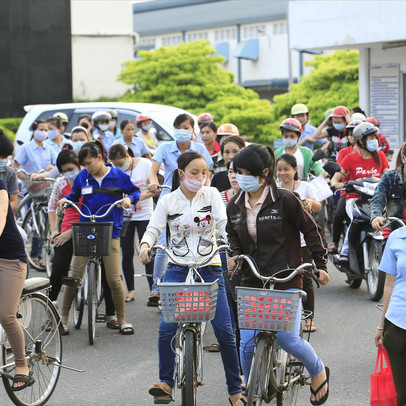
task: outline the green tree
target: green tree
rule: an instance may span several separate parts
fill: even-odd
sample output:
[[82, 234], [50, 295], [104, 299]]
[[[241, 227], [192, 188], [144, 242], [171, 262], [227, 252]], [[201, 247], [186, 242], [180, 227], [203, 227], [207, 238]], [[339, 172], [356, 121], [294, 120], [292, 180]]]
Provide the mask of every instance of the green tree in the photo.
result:
[[187, 43], [182, 43], [178, 46], [163, 47], [152, 51], [139, 51], [140, 60], [126, 62], [118, 78], [125, 83], [135, 85], [123, 96], [122, 101], [157, 103], [174, 106], [188, 110], [196, 114], [208, 111], [214, 115], [217, 123], [231, 122], [237, 126], [242, 134], [258, 137], [266, 137], [270, 130], [270, 102], [266, 100], [261, 100], [256, 92], [242, 87], [234, 83], [234, 75], [220, 66], [224, 61], [223, 57], [215, 55], [215, 50], [210, 46], [208, 41], [198, 41]]

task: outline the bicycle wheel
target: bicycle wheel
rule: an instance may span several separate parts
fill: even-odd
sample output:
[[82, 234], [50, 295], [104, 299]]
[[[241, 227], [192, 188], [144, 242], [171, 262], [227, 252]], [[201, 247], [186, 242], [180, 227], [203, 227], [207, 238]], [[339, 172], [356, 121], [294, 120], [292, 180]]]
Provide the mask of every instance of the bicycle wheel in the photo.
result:
[[298, 393], [301, 386], [301, 377], [303, 372], [303, 368], [302, 364], [297, 361], [290, 355], [281, 349], [280, 353], [281, 358], [280, 371], [280, 384], [283, 385], [289, 383], [286, 389], [282, 392], [277, 392], [277, 406], [295, 406], [297, 402], [298, 397]]
[[95, 336], [97, 316], [98, 299], [97, 298], [97, 270], [95, 262], [89, 261], [87, 266], [88, 282], [87, 302], [88, 312], [88, 333], [89, 342], [92, 346], [95, 341]]
[[[45, 404], [50, 398], [57, 384], [60, 372], [60, 366], [62, 359], [62, 341], [60, 327], [60, 319], [56, 309], [52, 303], [46, 296], [41, 293], [33, 293], [28, 296], [21, 298], [18, 310], [19, 321], [23, 328], [25, 343], [25, 348], [28, 366], [35, 382], [32, 386], [16, 392], [12, 391], [12, 382], [3, 375], [2, 380], [9, 397], [15, 405], [22, 406], [40, 406]], [[6, 343], [2, 348], [2, 364], [6, 365], [14, 362], [14, 355], [9, 345]], [[11, 366], [4, 371], [13, 376], [15, 373], [15, 367]]]
[[80, 329], [82, 322], [84, 310], [84, 305], [85, 303], [83, 295], [83, 289], [82, 284], [77, 290], [74, 298], [73, 305], [73, 320], [75, 329]]
[[51, 276], [52, 268], [52, 264], [54, 257], [54, 247], [50, 240], [51, 233], [50, 230], [50, 225], [49, 220], [47, 214], [46, 217], [45, 223], [44, 238], [44, 250], [43, 248], [44, 254], [44, 262], [45, 268], [48, 278], [52, 277]]
[[[45, 272], [46, 270], [45, 266], [40, 266], [35, 263], [32, 258], [31, 254], [31, 250], [33, 245], [40, 245], [40, 248], [38, 254], [41, 258], [45, 259], [44, 241], [46, 241], [43, 228], [39, 220], [39, 215], [42, 215], [42, 210], [38, 216], [38, 213], [34, 224], [32, 209], [30, 208], [27, 213], [23, 220], [22, 227], [27, 234], [26, 253], [29, 266], [41, 272]], [[38, 228], [39, 234], [36, 233], [35, 223], [36, 223]]]
[[187, 330], [184, 337], [184, 354], [183, 352], [184, 360], [183, 364], [184, 368], [184, 377], [182, 387], [182, 406], [196, 406], [196, 363], [195, 340], [195, 336], [193, 331]]
[[253, 359], [250, 370], [247, 386], [247, 404], [250, 405], [260, 406], [264, 400], [267, 404], [271, 400], [271, 396], [274, 389], [270, 383], [271, 381], [271, 374], [273, 374], [272, 352], [272, 348], [266, 338], [260, 338], [257, 343], [255, 350]]
[[383, 249], [382, 242], [374, 240], [369, 241], [368, 252], [370, 269], [367, 273], [367, 286], [370, 298], [374, 301], [379, 301], [383, 294], [385, 282], [385, 273], [379, 270], [379, 266], [382, 255]]

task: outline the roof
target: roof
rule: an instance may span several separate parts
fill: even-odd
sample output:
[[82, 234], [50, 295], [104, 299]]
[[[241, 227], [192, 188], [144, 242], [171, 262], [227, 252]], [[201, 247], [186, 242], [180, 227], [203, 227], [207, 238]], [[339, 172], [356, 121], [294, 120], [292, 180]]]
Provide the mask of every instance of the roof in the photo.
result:
[[204, 29], [240, 24], [286, 19], [287, 15], [288, 2], [280, 0], [203, 0], [156, 0], [142, 3], [137, 3], [133, 5], [133, 16], [134, 30], [141, 36], [147, 36], [184, 31]]

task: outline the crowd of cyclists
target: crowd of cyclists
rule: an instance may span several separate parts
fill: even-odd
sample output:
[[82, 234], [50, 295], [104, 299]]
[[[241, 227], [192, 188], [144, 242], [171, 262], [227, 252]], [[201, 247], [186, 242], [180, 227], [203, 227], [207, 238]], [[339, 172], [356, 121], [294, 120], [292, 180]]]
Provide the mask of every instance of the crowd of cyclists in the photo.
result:
[[[174, 141], [159, 144], [153, 122], [147, 114], [139, 114], [134, 122], [120, 119], [114, 109], [80, 117], [68, 138], [64, 135], [69, 119], [63, 112], [31, 124], [32, 140], [13, 153], [13, 143], [0, 131], [0, 319], [18, 361], [13, 389], [20, 390], [33, 384], [24, 359], [21, 335], [15, 315], [27, 263], [22, 240], [12, 214], [17, 208], [19, 188], [15, 170], [20, 168], [31, 174], [31, 180], [51, 177], [56, 179], [48, 206], [51, 242], [54, 246], [50, 298], [56, 301], [65, 283], [61, 316], [64, 335], [69, 335], [69, 314], [75, 292], [83, 276], [87, 258], [73, 255], [72, 222], [85, 221], [74, 209], [63, 205], [69, 199], [91, 215], [123, 197], [122, 207], [131, 210], [123, 235], [123, 210], [116, 206], [103, 220], [113, 222], [111, 255], [103, 257], [103, 286], [106, 310], [106, 325], [124, 335], [134, 334], [134, 329], [125, 316], [125, 303], [135, 300], [134, 259], [136, 250], [145, 267], [150, 293], [147, 306], [159, 307], [160, 296], [158, 281], [183, 282], [190, 266], [200, 263], [216, 249], [219, 236], [228, 242], [231, 251], [214, 257], [211, 264], [199, 270], [205, 281], [219, 280], [218, 303], [213, 325], [224, 367], [230, 405], [246, 405], [243, 383], [247, 381], [253, 354], [255, 330], [239, 330], [236, 315], [236, 305], [227, 275], [236, 268], [236, 257], [241, 254], [251, 255], [262, 275], [270, 276], [284, 268], [295, 268], [302, 263], [313, 262], [320, 272], [318, 280], [321, 285], [327, 284], [330, 278], [327, 272], [328, 254], [340, 253], [341, 270], [348, 271], [349, 232], [353, 218], [353, 203], [359, 198], [356, 193], [345, 193], [346, 182], [368, 177], [381, 178], [371, 203], [371, 223], [373, 228], [389, 235], [380, 269], [386, 274], [383, 318], [377, 329], [376, 344], [383, 342], [391, 360], [399, 404], [406, 404], [406, 275], [404, 270], [401, 239], [405, 237], [404, 227], [394, 231], [384, 228], [388, 215], [404, 219], [406, 144], [401, 145], [394, 169], [390, 171], [388, 159], [393, 153], [386, 138], [380, 131], [378, 118], [368, 116], [358, 107], [350, 111], [346, 106], [337, 106], [326, 112], [324, 121], [316, 128], [310, 124], [309, 110], [305, 104], [292, 105], [291, 115], [280, 123], [283, 146], [275, 150], [267, 146], [247, 143], [235, 125], [226, 122], [218, 127], [211, 113], [202, 113], [198, 118], [199, 132], [195, 131], [195, 121], [189, 114], [180, 114], [174, 121]], [[311, 377], [310, 404], [321, 405], [328, 399], [330, 371], [308, 341], [300, 336], [300, 315], [292, 333], [278, 333], [277, 338], [282, 348], [304, 363]], [[177, 323], [165, 323], [162, 318], [159, 327], [159, 380], [148, 389], [156, 402], [172, 400], [174, 360], [171, 344], [176, 331]], [[305, 290], [308, 300], [302, 305], [313, 314], [306, 320], [304, 331], [315, 332], [315, 299], [312, 278], [305, 273], [284, 284], [276, 285], [277, 290]], [[322, 207], [318, 192], [311, 180], [322, 176], [335, 193], [330, 199], [334, 203], [325, 230], [314, 219]], [[237, 276], [240, 286], [262, 287], [243, 265]], [[169, 262], [165, 254], [159, 251], [152, 261], [149, 250], [157, 243], [169, 248], [182, 267]], [[41, 243], [33, 238], [29, 254], [38, 266], [43, 264]], [[315, 150], [324, 151], [323, 160], [313, 159]], [[328, 247], [324, 233], [330, 230], [333, 241]], [[10, 241], [20, 249], [9, 250]], [[124, 276], [127, 294], [120, 276], [122, 272]]]

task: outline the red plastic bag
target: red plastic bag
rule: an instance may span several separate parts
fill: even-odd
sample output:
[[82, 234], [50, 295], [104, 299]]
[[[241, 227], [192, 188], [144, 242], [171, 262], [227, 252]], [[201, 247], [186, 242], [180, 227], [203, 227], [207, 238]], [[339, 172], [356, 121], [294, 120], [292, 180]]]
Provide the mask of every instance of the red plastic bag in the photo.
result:
[[[371, 390], [370, 397], [370, 406], [397, 406], [397, 396], [392, 373], [386, 349], [385, 350], [380, 343], [378, 347], [378, 353], [374, 373], [370, 377]], [[385, 359], [386, 367], [384, 367], [384, 361]]]

